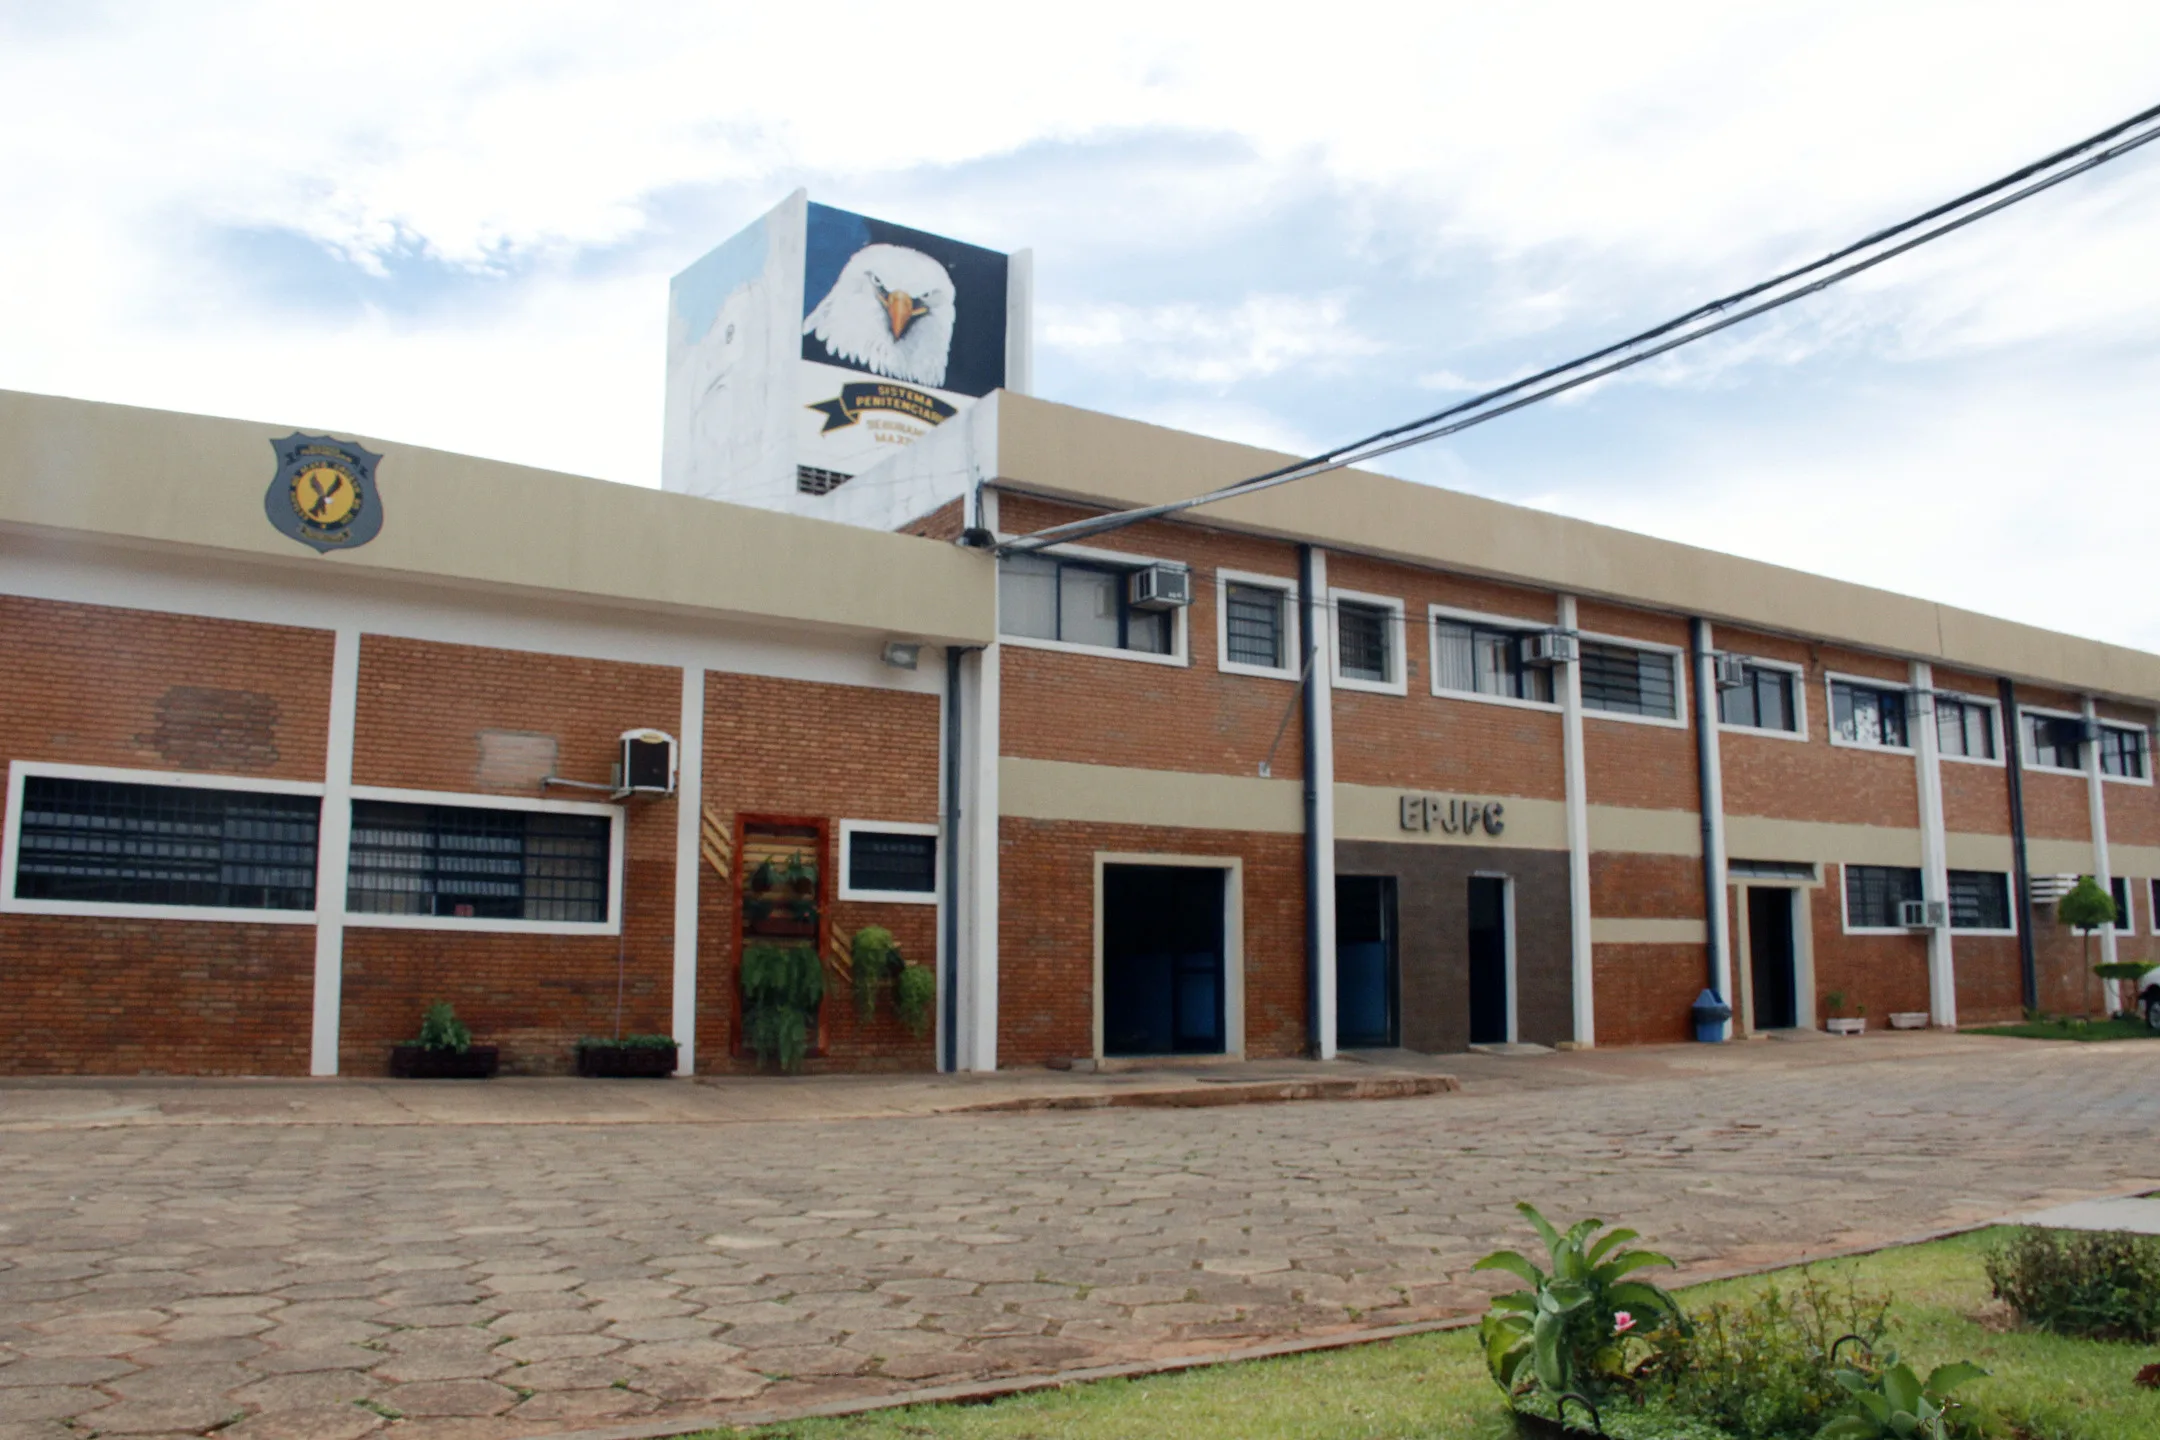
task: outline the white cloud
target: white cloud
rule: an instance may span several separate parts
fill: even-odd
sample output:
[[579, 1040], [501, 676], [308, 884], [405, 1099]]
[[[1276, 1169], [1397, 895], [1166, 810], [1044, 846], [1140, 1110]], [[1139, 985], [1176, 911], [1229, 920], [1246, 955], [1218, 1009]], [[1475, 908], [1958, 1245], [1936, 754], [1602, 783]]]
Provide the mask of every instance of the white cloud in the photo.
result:
[[1228, 309], [1185, 304], [1144, 307], [1116, 304], [1042, 306], [1038, 315], [1040, 343], [1091, 364], [1129, 369], [1151, 379], [1184, 380], [1219, 389], [1293, 368], [1305, 373], [1325, 373], [1345, 360], [1377, 354], [1385, 347], [1355, 331], [1346, 321], [1344, 300], [1334, 296], [1250, 295]]

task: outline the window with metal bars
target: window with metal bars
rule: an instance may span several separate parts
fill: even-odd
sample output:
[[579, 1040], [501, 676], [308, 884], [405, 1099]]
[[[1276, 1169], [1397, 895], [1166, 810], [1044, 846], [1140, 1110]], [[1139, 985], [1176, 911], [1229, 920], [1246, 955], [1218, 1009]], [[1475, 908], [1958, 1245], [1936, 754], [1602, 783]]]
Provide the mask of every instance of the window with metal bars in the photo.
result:
[[2000, 872], [1985, 872], [1950, 870], [1947, 874], [1950, 921], [1953, 929], [1980, 930], [2009, 930], [2012, 926], [2009, 902], [2008, 876]]
[[816, 496], [827, 494], [843, 485], [852, 478], [851, 474], [805, 465], [797, 465], [797, 493]]
[[930, 896], [936, 893], [937, 835], [860, 829], [849, 831], [846, 853], [847, 871], [843, 884], [846, 890]]
[[1678, 718], [1676, 656], [1670, 652], [1641, 649], [1617, 644], [1584, 642], [1579, 645], [1579, 665], [1583, 707], [1590, 709], [1671, 719]]
[[1274, 670], [1285, 669], [1286, 592], [1278, 588], [1227, 581], [1224, 587], [1225, 658], [1232, 663]]
[[356, 800], [353, 807], [347, 909], [357, 913], [595, 923], [608, 920], [611, 819], [601, 815]]
[[1921, 874], [1917, 868], [1861, 865], [1848, 865], [1843, 868], [1848, 929], [1883, 929], [1900, 928], [1899, 906], [1901, 902], [1922, 899]]
[[1339, 648], [1338, 671], [1344, 678], [1390, 684], [1394, 679], [1390, 635], [1394, 614], [1388, 607], [1339, 600], [1336, 605]]
[[1795, 691], [1797, 676], [1792, 672], [1772, 667], [1749, 664], [1744, 667], [1745, 681], [1739, 686], [1718, 691], [1719, 719], [1723, 724], [1794, 733], [1798, 730]]
[[310, 796], [32, 775], [24, 779], [14, 893], [19, 899], [297, 911], [313, 910], [320, 799]]

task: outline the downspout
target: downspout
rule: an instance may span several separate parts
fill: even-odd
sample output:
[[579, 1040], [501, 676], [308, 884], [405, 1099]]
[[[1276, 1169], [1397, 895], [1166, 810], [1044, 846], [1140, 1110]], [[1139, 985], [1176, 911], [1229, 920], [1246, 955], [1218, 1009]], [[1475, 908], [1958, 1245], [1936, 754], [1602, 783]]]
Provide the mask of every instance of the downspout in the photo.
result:
[[958, 858], [961, 815], [962, 727], [961, 666], [966, 647], [946, 646], [944, 874], [943, 881], [943, 972], [940, 976], [940, 1070], [949, 1073], [957, 1069], [958, 981], [960, 902], [960, 866]]
[[1302, 812], [1305, 842], [1305, 879], [1306, 1023], [1309, 1051], [1316, 1057], [1320, 1054], [1321, 910], [1319, 892], [1322, 876], [1316, 729], [1319, 690], [1314, 675], [1319, 615], [1314, 580], [1314, 550], [1310, 544], [1299, 545], [1299, 590], [1301, 655], [1304, 678], [1301, 699], [1302, 759]]
[[[1697, 616], [1691, 624], [1691, 657], [1696, 685], [1696, 749], [1702, 865], [1705, 900], [1707, 986], [1719, 999], [1733, 1006], [1729, 957], [1726, 872], [1722, 802], [1721, 758], [1718, 748], [1718, 701], [1709, 621]], [[1735, 1024], [1727, 1022], [1726, 1038], [1735, 1034]]]
[[2034, 922], [2022, 787], [2022, 758], [2023, 724], [2018, 708], [2014, 682], [2006, 678], [1998, 681], [2013, 849], [2013, 873], [2024, 1010], [2032, 1013], [2040, 1008], [2033, 928]]

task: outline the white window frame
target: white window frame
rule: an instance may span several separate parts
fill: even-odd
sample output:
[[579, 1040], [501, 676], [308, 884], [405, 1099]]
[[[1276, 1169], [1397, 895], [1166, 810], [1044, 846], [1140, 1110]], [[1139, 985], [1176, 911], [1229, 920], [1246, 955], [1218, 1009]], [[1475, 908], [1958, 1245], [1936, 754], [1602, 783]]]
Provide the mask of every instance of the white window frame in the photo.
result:
[[[1219, 671], [1228, 674], [1297, 681], [1302, 673], [1301, 633], [1299, 628], [1298, 581], [1280, 576], [1219, 568], [1216, 572], [1216, 651]], [[1283, 625], [1282, 630], [1284, 666], [1273, 668], [1230, 660], [1228, 656], [1227, 611], [1227, 589], [1233, 584], [1278, 591], [1283, 597]]]
[[[1441, 667], [1439, 663], [1437, 621], [1457, 622], [1525, 633], [1552, 633], [1560, 629], [1556, 621], [1538, 621], [1433, 604], [1427, 606], [1429, 690], [1434, 697], [1552, 713], [1563, 709], [1561, 700], [1543, 701], [1443, 687], [1439, 682]], [[1563, 688], [1562, 665], [1549, 666], [1556, 697]]]
[[[2045, 774], [2085, 776], [2088, 772], [2083, 762], [2075, 768], [2040, 764], [2033, 759], [2023, 718], [2028, 715], [2046, 718], [2085, 721], [2088, 717], [2079, 712], [2043, 707], [2020, 705], [2017, 728], [2017, 742], [2020, 748], [2021, 768]], [[2080, 761], [2085, 761], [2084, 747], [2080, 745]]]
[[[1838, 902], [1841, 930], [1842, 934], [1860, 936], [1897, 936], [1924, 937], [1927, 931], [1901, 926], [1879, 927], [1856, 927], [1850, 924], [1849, 895], [1849, 871], [1857, 864], [1871, 868], [1901, 868], [1921, 873], [1921, 895], [1926, 899], [1926, 882], [1925, 867], [1917, 864], [1892, 866], [1869, 862], [1854, 862], [1838, 861], [1840, 875]], [[1963, 931], [1950, 933], [1972, 935], [1990, 932]], [[1856, 746], [1850, 748], [1881, 749], [1885, 747]], [[1937, 897], [1948, 907], [1948, 896]], [[2015, 905], [2014, 892], [2011, 898]]]
[[1740, 653], [1739, 657], [1745, 665], [1753, 668], [1786, 672], [1794, 677], [1792, 688], [1797, 729], [1793, 731], [1728, 722], [1720, 718], [1717, 722], [1718, 732], [1758, 736], [1780, 740], [1806, 742], [1811, 737], [1807, 702], [1806, 667], [1796, 663]]
[[[938, 905], [943, 894], [946, 846], [940, 825], [910, 822], [861, 820], [841, 820], [838, 824], [838, 860], [839, 876], [838, 899], [846, 901]], [[857, 832], [927, 836], [935, 838], [933, 887], [929, 892], [875, 890], [857, 888], [852, 883], [851, 838]]]
[[[1012, 635], [999, 630], [996, 638], [1001, 645], [1185, 668], [1190, 667], [1189, 606], [1172, 607], [1172, 652], [1166, 655], [1126, 649]], [[1079, 545], [1057, 545], [1030, 552], [1047, 559], [1068, 559], [1132, 570], [1158, 564], [1190, 568], [1187, 561]], [[1000, 542], [1018, 538], [1016, 534], [999, 532]]]
[[[0, 834], [0, 913], [231, 923], [314, 925], [316, 909], [303, 910], [19, 898], [16, 894], [23, 798], [26, 778], [34, 776], [180, 788], [323, 797], [325, 788], [320, 782], [296, 782], [232, 775], [165, 771], [14, 760], [9, 765], [4, 834]], [[316, 891], [320, 893], [320, 839], [323, 824], [318, 814]]]
[[[2006, 738], [2003, 732], [2002, 708], [1998, 700], [1961, 691], [1943, 689], [1931, 692], [1929, 722], [1935, 723], [1933, 707], [1937, 698], [1949, 698], [1965, 704], [1984, 707], [1989, 711], [1993, 737], [1994, 758], [1953, 755], [1942, 752], [1939, 739], [1935, 748], [1939, 759], [1947, 763], [1961, 763], [2000, 768], [2006, 764]], [[1974, 934], [2013, 933], [2017, 932], [1967, 931], [1961, 933]]]
[[1588, 631], [1576, 631], [1578, 640], [1598, 644], [1606, 644], [1648, 652], [1663, 653], [1671, 657], [1675, 684], [1674, 690], [1676, 714], [1672, 717], [1633, 714], [1595, 708], [1585, 701], [1579, 709], [1584, 718], [1685, 730], [1690, 727], [1689, 680], [1686, 648], [1629, 636]]
[[[1826, 736], [1831, 746], [1869, 753], [1902, 756], [1914, 756], [1918, 750], [1913, 741], [1916, 712], [1911, 685], [1899, 681], [1843, 672], [1825, 671], [1824, 678]], [[1898, 693], [1904, 697], [1906, 745], [1892, 746], [1845, 740], [1838, 735], [1835, 718], [1834, 689], [1839, 682], [1872, 690]], [[1926, 719], [1933, 724], [1931, 711]], [[1866, 931], [1848, 933], [1874, 933]]]
[[2149, 787], [2153, 784], [2154, 748], [2152, 732], [2147, 727], [2102, 718], [2097, 721], [2102, 729], [2136, 733], [2140, 735], [2140, 744], [2146, 773], [2141, 776], [2122, 776], [2110, 774], [2100, 768], [2097, 752], [2093, 762], [2104, 783]]
[[479, 933], [514, 933], [570, 936], [619, 935], [623, 905], [626, 808], [617, 804], [473, 793], [362, 786], [353, 786], [351, 800], [483, 809], [606, 816], [610, 822], [608, 908], [605, 921], [580, 922], [484, 917], [385, 914], [350, 910], [350, 888], [348, 884], [348, 908], [341, 917], [346, 927], [401, 929]]
[[[2010, 924], [2009, 928], [1961, 928], [1953, 924], [1947, 927], [1954, 943], [1958, 937], [1982, 938], [2013, 937], [2018, 935], [2018, 905], [2014, 872], [1999, 872], [1982, 869], [1976, 873], [1998, 874], [2003, 881]], [[1946, 917], [1950, 914], [1950, 897], [1946, 890], [1943, 900], [1946, 908]], [[1965, 870], [1970, 867], [1946, 867], [1946, 876], [1949, 869]]]
[[[1328, 592], [1329, 613], [1331, 618], [1329, 653], [1333, 688], [1401, 696], [1407, 696], [1407, 670], [1405, 604], [1401, 598], [1366, 593], [1331, 587]], [[1390, 613], [1388, 657], [1391, 673], [1389, 680], [1379, 681], [1344, 676], [1341, 666], [1340, 621], [1340, 603], [1345, 602], [1384, 610]]]

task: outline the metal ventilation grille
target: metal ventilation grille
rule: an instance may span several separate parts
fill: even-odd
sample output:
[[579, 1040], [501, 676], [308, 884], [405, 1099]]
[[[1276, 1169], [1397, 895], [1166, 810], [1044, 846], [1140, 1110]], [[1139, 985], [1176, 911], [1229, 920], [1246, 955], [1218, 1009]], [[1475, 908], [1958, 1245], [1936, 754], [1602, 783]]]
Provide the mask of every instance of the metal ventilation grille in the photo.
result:
[[799, 493], [810, 495], [824, 495], [843, 485], [853, 477], [848, 474], [806, 465], [797, 465], [797, 488]]

